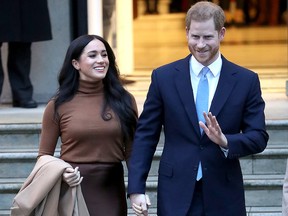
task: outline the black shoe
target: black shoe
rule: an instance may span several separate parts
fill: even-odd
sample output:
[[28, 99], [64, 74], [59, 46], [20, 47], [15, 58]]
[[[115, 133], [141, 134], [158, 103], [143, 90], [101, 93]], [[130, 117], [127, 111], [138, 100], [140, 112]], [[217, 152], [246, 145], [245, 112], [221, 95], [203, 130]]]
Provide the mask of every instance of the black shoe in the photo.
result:
[[32, 100], [26, 101], [14, 101], [13, 103], [13, 107], [29, 108], [36, 108], [38, 106], [37, 102], [31, 99]]

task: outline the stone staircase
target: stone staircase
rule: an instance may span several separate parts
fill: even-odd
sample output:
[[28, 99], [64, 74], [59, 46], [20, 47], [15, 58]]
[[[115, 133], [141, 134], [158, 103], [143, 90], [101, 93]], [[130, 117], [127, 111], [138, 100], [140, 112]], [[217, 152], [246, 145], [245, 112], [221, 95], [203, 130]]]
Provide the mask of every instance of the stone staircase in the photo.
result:
[[[247, 157], [241, 159], [241, 164], [243, 172], [244, 178], [247, 212], [247, 216], [281, 216], [282, 187], [288, 152], [288, 120], [267, 120], [267, 127], [270, 138], [267, 148], [263, 153]], [[6, 216], [10, 214], [10, 208], [14, 197], [19, 190], [22, 184], [33, 168], [35, 164], [37, 154], [39, 139], [41, 131], [41, 124], [37, 123], [23, 123], [19, 124], [0, 124], [0, 216]], [[157, 178], [157, 170], [162, 151], [164, 138], [162, 133], [150, 172], [147, 183], [147, 192], [151, 198], [152, 204], [149, 215], [156, 215], [156, 200]], [[127, 183], [127, 171], [125, 168], [125, 178]], [[129, 209], [129, 215], [133, 215], [131, 209]], [[59, 148], [55, 154], [59, 156]]]

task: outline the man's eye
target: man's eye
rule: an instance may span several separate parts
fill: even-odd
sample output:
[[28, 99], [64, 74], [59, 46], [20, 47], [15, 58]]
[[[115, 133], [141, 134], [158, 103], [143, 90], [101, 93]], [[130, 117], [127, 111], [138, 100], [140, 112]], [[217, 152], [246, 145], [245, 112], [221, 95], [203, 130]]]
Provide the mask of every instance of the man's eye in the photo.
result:
[[205, 39], [212, 39], [214, 37], [212, 36], [206, 36]]

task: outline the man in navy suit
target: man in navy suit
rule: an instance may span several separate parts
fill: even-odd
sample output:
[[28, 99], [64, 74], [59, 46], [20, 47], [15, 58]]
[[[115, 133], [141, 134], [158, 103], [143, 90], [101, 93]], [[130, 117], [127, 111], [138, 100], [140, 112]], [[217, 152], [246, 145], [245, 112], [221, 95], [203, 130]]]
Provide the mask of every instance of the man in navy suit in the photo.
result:
[[[226, 30], [224, 26], [225, 18], [223, 10], [216, 4], [206, 1], [195, 3], [187, 12], [186, 21], [186, 33], [189, 49], [191, 54], [184, 58], [158, 68], [153, 71], [150, 85], [143, 111], [140, 116], [135, 136], [132, 154], [129, 162], [128, 181], [128, 194], [130, 198], [132, 207], [136, 215], [148, 215], [147, 204], [145, 197], [146, 188], [145, 184], [159, 139], [162, 128], [165, 134], [165, 141], [158, 172], [157, 207], [157, 216], [246, 216], [243, 180], [239, 158], [261, 152], [267, 147], [268, 135], [266, 131], [264, 110], [265, 104], [262, 98], [259, 79], [257, 74], [247, 69], [228, 61], [220, 52], [220, 43], [224, 38]], [[200, 76], [200, 72], [203, 67], [208, 67], [210, 71], [206, 75], [209, 86], [208, 112], [198, 117], [195, 103]], [[205, 120], [199, 121], [203, 115]]]

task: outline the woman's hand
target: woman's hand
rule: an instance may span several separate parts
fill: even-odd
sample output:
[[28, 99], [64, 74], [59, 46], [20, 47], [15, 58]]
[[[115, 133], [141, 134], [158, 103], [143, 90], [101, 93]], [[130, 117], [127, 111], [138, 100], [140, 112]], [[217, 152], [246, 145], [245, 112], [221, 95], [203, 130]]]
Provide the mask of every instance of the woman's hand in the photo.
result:
[[138, 216], [148, 216], [148, 209], [151, 204], [151, 202], [149, 196], [146, 194], [131, 194], [130, 197], [132, 209], [133, 209], [135, 214]]
[[64, 172], [62, 177], [63, 181], [64, 181], [71, 187], [73, 187], [79, 185], [82, 181], [83, 177], [80, 176], [80, 172], [79, 169], [78, 171], [79, 167], [76, 167], [75, 169], [68, 167]]

